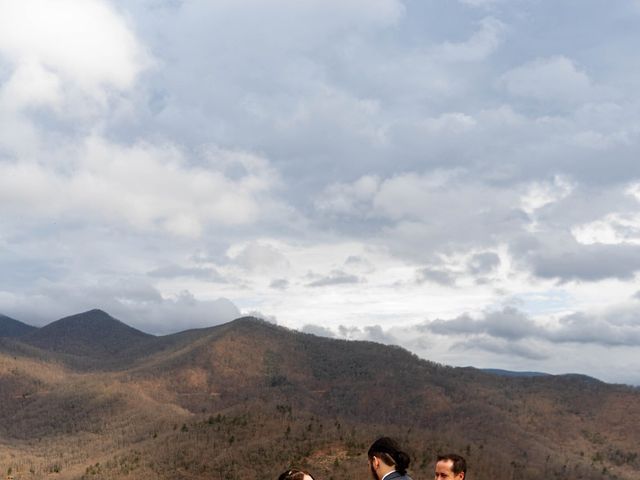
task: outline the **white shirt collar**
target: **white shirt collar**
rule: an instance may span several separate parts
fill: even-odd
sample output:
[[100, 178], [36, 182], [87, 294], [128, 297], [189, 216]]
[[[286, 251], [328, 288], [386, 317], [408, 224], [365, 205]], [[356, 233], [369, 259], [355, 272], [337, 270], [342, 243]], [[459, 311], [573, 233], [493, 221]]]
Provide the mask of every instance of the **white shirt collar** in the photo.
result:
[[381, 480], [383, 480], [389, 475], [392, 473], [396, 472], [396, 470], [393, 470], [389, 472], [383, 476]]

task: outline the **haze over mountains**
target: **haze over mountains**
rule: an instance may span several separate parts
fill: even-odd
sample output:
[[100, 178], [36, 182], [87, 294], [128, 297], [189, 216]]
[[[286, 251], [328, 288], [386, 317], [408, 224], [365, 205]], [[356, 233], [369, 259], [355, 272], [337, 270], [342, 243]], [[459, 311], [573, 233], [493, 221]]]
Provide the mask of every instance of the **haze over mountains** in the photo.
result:
[[477, 480], [503, 478], [637, 479], [640, 474], [640, 391], [633, 387], [606, 384], [583, 376], [502, 376], [467, 368], [451, 368], [423, 360], [400, 348], [371, 343], [329, 339], [296, 332], [247, 316], [223, 325], [156, 337], [130, 327], [98, 309], [64, 318], [38, 329], [7, 317], [0, 317], [0, 447], [0, 466], [17, 478], [173, 478], [271, 478], [291, 463], [308, 466], [321, 478], [369, 478], [363, 456], [369, 442], [382, 433], [394, 435], [409, 447], [414, 459], [410, 469], [416, 478], [431, 477], [433, 455], [444, 450], [460, 451], [471, 460], [470, 478]]

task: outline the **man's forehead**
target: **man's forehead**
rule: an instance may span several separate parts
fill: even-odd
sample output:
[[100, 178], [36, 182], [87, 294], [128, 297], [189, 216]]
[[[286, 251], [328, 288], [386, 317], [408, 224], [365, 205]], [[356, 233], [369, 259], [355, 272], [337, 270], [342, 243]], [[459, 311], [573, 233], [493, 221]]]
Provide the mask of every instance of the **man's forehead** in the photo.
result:
[[436, 468], [442, 467], [448, 469], [446, 470], [451, 470], [453, 466], [453, 462], [451, 459], [447, 459], [445, 460], [441, 460], [436, 463]]

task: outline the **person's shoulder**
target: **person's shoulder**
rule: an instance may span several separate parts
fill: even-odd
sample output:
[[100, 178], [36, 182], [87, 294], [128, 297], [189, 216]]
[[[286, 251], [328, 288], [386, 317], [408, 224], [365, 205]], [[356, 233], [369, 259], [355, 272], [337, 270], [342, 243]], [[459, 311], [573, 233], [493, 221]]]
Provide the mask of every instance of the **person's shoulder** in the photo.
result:
[[412, 480], [412, 478], [407, 474], [403, 475], [396, 471], [395, 471], [391, 473], [383, 480]]

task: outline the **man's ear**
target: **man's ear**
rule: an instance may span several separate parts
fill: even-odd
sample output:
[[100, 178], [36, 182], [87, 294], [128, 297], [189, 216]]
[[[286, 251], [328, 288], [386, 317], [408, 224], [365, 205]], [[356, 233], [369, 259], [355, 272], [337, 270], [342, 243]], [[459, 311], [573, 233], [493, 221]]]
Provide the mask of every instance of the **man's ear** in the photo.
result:
[[464, 480], [465, 474], [464, 472], [460, 472], [456, 477], [457, 477], [456, 480]]

